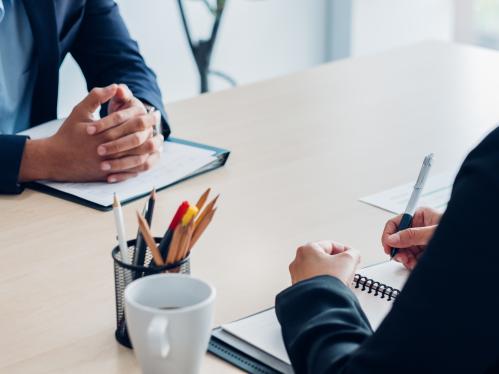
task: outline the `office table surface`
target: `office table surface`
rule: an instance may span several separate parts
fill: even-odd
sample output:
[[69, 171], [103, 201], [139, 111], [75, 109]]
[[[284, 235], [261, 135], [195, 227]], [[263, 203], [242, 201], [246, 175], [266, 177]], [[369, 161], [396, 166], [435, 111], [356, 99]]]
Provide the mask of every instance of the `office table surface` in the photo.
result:
[[[386, 260], [380, 245], [381, 229], [391, 214], [356, 201], [360, 197], [415, 179], [424, 155], [433, 151], [436, 156], [433, 173], [456, 169], [465, 155], [494, 125], [499, 116], [499, 53], [477, 48], [435, 42], [427, 42], [366, 57], [341, 61], [289, 76], [172, 104], [168, 106], [174, 135], [227, 148], [232, 151], [228, 164], [223, 168], [160, 192], [153, 227], [155, 234], [162, 234], [177, 205], [186, 198], [194, 201], [208, 186], [221, 195], [217, 216], [192, 254], [192, 274], [213, 283], [217, 289], [215, 324], [227, 322], [273, 305], [275, 295], [289, 284], [288, 266], [297, 246], [308, 241], [326, 238], [349, 244], [361, 250], [364, 265]], [[0, 373], [134, 373], [140, 371], [132, 352], [116, 343], [113, 336], [115, 327], [113, 269], [110, 252], [116, 241], [112, 212], [103, 213], [33, 191], [26, 191], [20, 196], [0, 196], [0, 334]], [[136, 234], [135, 211], [144, 205], [144, 199], [124, 206], [126, 227], [130, 237]], [[208, 354], [202, 372], [211, 373], [233, 372], [238, 370]]]

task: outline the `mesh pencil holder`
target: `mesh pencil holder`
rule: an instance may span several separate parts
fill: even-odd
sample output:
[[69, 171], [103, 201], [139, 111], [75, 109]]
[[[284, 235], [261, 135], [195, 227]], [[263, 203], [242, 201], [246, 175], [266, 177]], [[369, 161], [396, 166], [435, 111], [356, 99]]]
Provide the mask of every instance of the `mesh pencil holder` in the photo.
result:
[[[173, 273], [190, 274], [190, 258], [188, 257], [172, 264], [161, 266], [139, 266], [131, 264], [134, 255], [136, 239], [127, 241], [129, 251], [125, 256], [127, 263], [122, 262], [119, 246], [115, 247], [112, 251], [114, 266], [115, 293], [116, 311], [116, 326], [115, 337], [117, 341], [125, 347], [132, 348], [127, 329], [124, 309], [125, 311], [124, 289], [134, 280], [142, 277], [160, 273]], [[152, 259], [152, 255], [149, 248], [146, 249], [144, 264], [148, 264], [153, 263]], [[155, 242], [159, 244], [162, 238], [155, 238]]]

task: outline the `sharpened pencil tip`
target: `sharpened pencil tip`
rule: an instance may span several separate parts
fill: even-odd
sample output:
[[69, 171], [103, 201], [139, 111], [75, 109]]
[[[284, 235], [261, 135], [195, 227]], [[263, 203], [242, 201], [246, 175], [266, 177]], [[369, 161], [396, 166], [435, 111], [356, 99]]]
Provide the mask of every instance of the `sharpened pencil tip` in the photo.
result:
[[157, 194], [156, 188], [154, 186], [153, 189], [151, 192], [151, 199], [156, 200]]
[[119, 199], [118, 198], [116, 192], [113, 195], [113, 207], [119, 207], [120, 205]]

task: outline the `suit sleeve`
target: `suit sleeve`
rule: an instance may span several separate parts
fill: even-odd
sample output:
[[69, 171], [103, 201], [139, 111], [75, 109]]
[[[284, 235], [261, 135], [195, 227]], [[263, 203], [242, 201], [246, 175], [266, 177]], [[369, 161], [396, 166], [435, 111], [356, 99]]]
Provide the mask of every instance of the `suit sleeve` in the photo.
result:
[[22, 185], [18, 183], [19, 173], [25, 144], [27, 137], [15, 135], [0, 135], [0, 194], [16, 194], [21, 193], [23, 189]]
[[[87, 0], [85, 7], [84, 17], [76, 39], [70, 51], [81, 68], [87, 82], [87, 86], [89, 90], [95, 87], [106, 86], [113, 83], [125, 83], [137, 98], [157, 108], [162, 113], [162, 125], [165, 138], [170, 134], [170, 130], [160, 91], [154, 73], [146, 64], [139, 51], [138, 45], [131, 37], [119, 12], [117, 4], [112, 0]], [[103, 115], [107, 114], [107, 108], [103, 107]]]
[[335, 278], [329, 277], [316, 278], [297, 284], [277, 296], [276, 311], [283, 329], [283, 336], [296, 373], [334, 373], [391, 372], [446, 372], [459, 373], [482, 372], [498, 369], [499, 321], [499, 300], [497, 293], [499, 254], [497, 247], [497, 232], [499, 224], [499, 130], [496, 129], [467, 157], [456, 179], [448, 207], [434, 236], [388, 315], [375, 333], [371, 333], [353, 294]]

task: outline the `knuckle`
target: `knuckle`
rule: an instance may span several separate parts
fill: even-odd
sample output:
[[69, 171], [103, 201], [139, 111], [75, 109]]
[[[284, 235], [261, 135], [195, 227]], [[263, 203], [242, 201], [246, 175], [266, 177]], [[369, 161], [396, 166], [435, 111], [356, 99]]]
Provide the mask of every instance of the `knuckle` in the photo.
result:
[[114, 123], [121, 123], [125, 121], [126, 120], [125, 115], [123, 112], [124, 111], [117, 111], [117, 112], [112, 113], [113, 117], [112, 119]]
[[298, 247], [297, 252], [297, 257], [303, 257], [307, 255], [311, 250], [312, 248], [310, 244], [308, 244]]
[[135, 133], [132, 137], [131, 142], [132, 140], [132, 145], [137, 146], [139, 146], [141, 143], [141, 138], [140, 134]]
[[109, 154], [110, 153], [115, 153], [119, 151], [120, 149], [119, 145], [115, 143], [112, 143], [108, 145], [107, 144], [106, 148]]
[[416, 231], [414, 229], [410, 228], [406, 230], [406, 236], [408, 240], [414, 240], [416, 237]]
[[145, 162], [144, 164], [143, 162], [142, 169], [144, 171], [148, 171], [150, 170], [152, 166], [150, 162]]
[[153, 139], [149, 139], [146, 143], [145, 146], [145, 150], [147, 153], [151, 153], [155, 151], [157, 148], [155, 141]]
[[[102, 138], [104, 142], [110, 142], [116, 139], [117, 135], [114, 130], [109, 130], [103, 133], [102, 134]], [[108, 146], [107, 148], [109, 148]]]
[[147, 126], [147, 124], [144, 117], [139, 117], [137, 121], [136, 122], [136, 130], [141, 131], [142, 131], [146, 130]]

